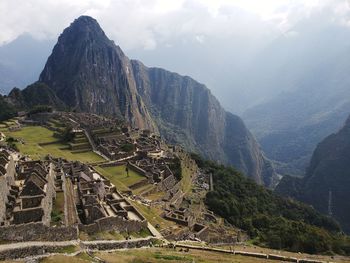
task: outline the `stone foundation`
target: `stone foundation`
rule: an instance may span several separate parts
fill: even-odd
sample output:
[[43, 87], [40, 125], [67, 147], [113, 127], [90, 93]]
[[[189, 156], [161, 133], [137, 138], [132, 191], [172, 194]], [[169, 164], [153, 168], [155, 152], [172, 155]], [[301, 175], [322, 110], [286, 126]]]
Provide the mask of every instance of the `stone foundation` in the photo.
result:
[[153, 237], [149, 237], [151, 238], [125, 240], [121, 241], [100, 241], [82, 242], [82, 247], [92, 250], [113, 250], [117, 249], [134, 248], [138, 248], [148, 246], [155, 243], [158, 239]]
[[41, 223], [27, 223], [29, 224], [13, 225], [4, 227], [0, 227], [0, 240], [5, 241], [14, 241], [18, 242], [35, 241], [59, 241], [74, 240], [78, 238], [78, 229], [75, 227], [52, 227], [46, 226]]
[[79, 224], [79, 230], [82, 231], [86, 232], [88, 234], [93, 234], [102, 231], [109, 231], [113, 230], [121, 232], [138, 232], [142, 230], [143, 229], [147, 228], [147, 221], [125, 220], [124, 218], [120, 217], [105, 217], [107, 218], [102, 218], [96, 221], [95, 223], [87, 225]]

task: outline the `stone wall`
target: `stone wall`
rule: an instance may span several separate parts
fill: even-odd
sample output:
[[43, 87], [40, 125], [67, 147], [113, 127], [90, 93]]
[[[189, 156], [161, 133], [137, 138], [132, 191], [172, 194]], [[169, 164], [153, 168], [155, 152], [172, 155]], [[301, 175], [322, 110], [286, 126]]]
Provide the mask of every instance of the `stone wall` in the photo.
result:
[[101, 167], [109, 167], [120, 166], [125, 165], [128, 163], [126, 162], [112, 162], [114, 163], [110, 163], [98, 165]]
[[6, 167], [6, 173], [4, 176], [0, 176], [0, 223], [5, 221], [6, 209], [6, 204], [8, 200], [7, 195], [9, 194], [10, 186], [14, 184], [15, 182], [15, 177], [14, 179], [15, 171], [15, 165], [12, 157], [11, 155], [9, 161]]
[[148, 246], [155, 243], [158, 239], [153, 237], [149, 237], [151, 238], [146, 238], [133, 240], [133, 239], [129, 240], [117, 241], [100, 241], [82, 242], [82, 246], [87, 249], [94, 250], [113, 250], [117, 249], [134, 248], [138, 248]]
[[144, 186], [149, 184], [149, 183], [148, 179], [144, 179], [131, 185], [128, 187], [132, 190], [136, 190], [134, 189], [140, 188]]
[[18, 225], [19, 224], [24, 224], [32, 222], [37, 222], [42, 221], [42, 220], [44, 213], [42, 207], [37, 207], [25, 209], [19, 209], [17, 206], [13, 212], [13, 223]]
[[138, 232], [142, 230], [143, 229], [147, 228], [147, 221], [145, 221], [127, 220], [121, 217], [103, 217], [105, 218], [98, 219], [95, 223], [87, 225], [79, 224], [79, 230], [91, 234], [102, 231], [109, 231], [113, 230], [121, 232]]
[[76, 227], [49, 227], [45, 225], [41, 223], [32, 223], [17, 225], [13, 225], [4, 227], [0, 227], [0, 240], [7, 241], [15, 241], [19, 242], [30, 241], [59, 241], [74, 240], [78, 238], [78, 232]]
[[147, 177], [147, 172], [141, 168], [136, 165], [132, 163], [128, 163], [128, 168], [146, 177]]
[[73, 242], [71, 245], [62, 244], [62, 245], [58, 244], [52, 245], [47, 244], [43, 245], [32, 245], [24, 247], [20, 247], [14, 248], [4, 249], [0, 251], [0, 261], [12, 259], [26, 258], [27, 257], [34, 256], [43, 255], [51, 253], [56, 253], [61, 251], [64, 247], [68, 247], [74, 245]]
[[0, 176], [0, 223], [3, 222], [4, 222], [6, 214], [6, 204], [8, 200], [7, 196], [9, 192], [9, 188], [6, 181], [6, 177], [4, 176]]
[[53, 200], [56, 196], [55, 187], [55, 176], [54, 165], [50, 163], [50, 169], [48, 174], [47, 177], [46, 194], [44, 200], [43, 198], [42, 204], [43, 212], [44, 212], [42, 220], [45, 225], [49, 226], [51, 221], [51, 213], [53, 204]]

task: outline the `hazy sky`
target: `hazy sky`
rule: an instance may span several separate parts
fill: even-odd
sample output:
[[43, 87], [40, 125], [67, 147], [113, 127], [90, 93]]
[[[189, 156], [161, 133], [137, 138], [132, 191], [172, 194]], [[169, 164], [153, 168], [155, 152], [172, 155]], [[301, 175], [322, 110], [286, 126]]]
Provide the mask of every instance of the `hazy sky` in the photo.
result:
[[137, 48], [148, 49], [155, 49], [159, 44], [172, 45], [173, 38], [191, 35], [194, 39], [200, 43], [213, 36], [231, 37], [247, 34], [269, 34], [273, 32], [286, 32], [299, 20], [306, 17], [315, 12], [320, 12], [325, 9], [332, 9], [335, 15], [334, 19], [344, 19], [349, 11], [348, 1], [339, 0], [213, 0], [82, 0], [0, 0], [0, 44], [11, 41], [21, 34], [29, 33], [38, 38], [56, 38], [61, 31], [75, 18], [83, 14], [95, 17], [100, 23], [108, 35], [126, 50]]

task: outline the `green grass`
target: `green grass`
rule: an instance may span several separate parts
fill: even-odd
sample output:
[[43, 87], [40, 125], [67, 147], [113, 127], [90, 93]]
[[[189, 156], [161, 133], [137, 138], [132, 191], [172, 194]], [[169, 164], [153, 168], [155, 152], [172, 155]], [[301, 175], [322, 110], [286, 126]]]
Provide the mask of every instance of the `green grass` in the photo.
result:
[[177, 226], [174, 222], [166, 220], [160, 216], [163, 211], [161, 208], [146, 206], [135, 201], [129, 200], [134, 207], [145, 217], [147, 221], [153, 225], [155, 228], [158, 224], [160, 229], [164, 229], [173, 226]]
[[[53, 225], [57, 224], [58, 222], [62, 221], [62, 220], [64, 216], [64, 193], [62, 192], [57, 192], [56, 194], [56, 198], [54, 201], [52, 209], [52, 215], [56, 215], [56, 218], [58, 218], [58, 216], [62, 219], [57, 222], [52, 222]], [[54, 221], [56, 220], [51, 220]]]
[[135, 263], [141, 262], [154, 263], [152, 262], [161, 263], [173, 263], [196, 262], [207, 263], [211, 262], [236, 263], [247, 263], [270, 262], [278, 262], [265, 259], [254, 258], [250, 257], [236, 256], [232, 255], [213, 252], [196, 250], [191, 250], [187, 252], [177, 250], [162, 248], [150, 248], [146, 249], [131, 249], [123, 251], [118, 251], [110, 253], [98, 252], [94, 255], [110, 263], [118, 262], [131, 262]]
[[141, 187], [134, 190], [133, 191], [134, 194], [139, 195], [141, 194], [149, 191], [153, 188], [154, 188], [154, 185], [150, 184], [146, 184], [148, 185], [145, 185]]
[[[30, 155], [34, 159], [40, 159], [44, 157], [49, 154], [52, 156], [64, 158], [71, 161], [80, 161], [89, 163], [103, 161], [104, 159], [98, 155], [91, 151], [83, 153], [75, 154], [68, 149], [60, 149], [68, 146], [57, 141], [57, 138], [53, 137], [54, 132], [43, 127], [39, 126], [28, 126], [23, 128], [19, 131], [12, 132], [4, 131], [5, 135], [9, 137], [13, 137], [17, 139], [21, 139], [24, 143], [17, 143], [17, 147], [22, 154]], [[53, 143], [48, 145], [42, 146], [38, 144], [43, 143]]]
[[183, 160], [181, 160], [182, 180], [181, 178], [181, 188], [184, 193], [188, 193], [191, 191], [192, 185], [192, 176], [193, 172], [190, 168], [186, 166]]
[[94, 235], [89, 235], [81, 232], [79, 236], [81, 240], [87, 241], [104, 240], [125, 240], [125, 236], [123, 234], [116, 231], [101, 231], [103, 232], [99, 232], [92, 234]]
[[97, 167], [98, 171], [100, 172], [110, 180], [117, 186], [121, 184], [127, 187], [128, 187], [146, 178], [140, 174], [130, 169], [129, 170], [129, 176], [127, 176], [127, 174], [125, 170], [126, 166], [122, 165], [123, 166], [103, 167]]

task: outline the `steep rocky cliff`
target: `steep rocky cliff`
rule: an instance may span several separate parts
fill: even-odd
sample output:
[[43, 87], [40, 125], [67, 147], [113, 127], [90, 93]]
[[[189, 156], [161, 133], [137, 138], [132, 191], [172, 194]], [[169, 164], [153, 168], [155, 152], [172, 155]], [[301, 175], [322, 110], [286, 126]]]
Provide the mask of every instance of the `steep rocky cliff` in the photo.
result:
[[228, 164], [232, 164], [244, 173], [248, 175], [258, 182], [267, 185], [273, 184], [276, 178], [273, 169], [263, 155], [255, 139], [247, 129], [241, 119], [237, 116], [225, 111], [217, 100], [205, 86], [186, 76], [182, 76], [159, 68], [148, 68], [138, 61], [132, 61], [133, 68], [138, 90], [148, 108], [151, 109], [151, 113], [159, 128], [160, 132], [169, 142], [180, 143], [186, 148], [190, 150], [199, 151], [207, 157], [213, 160]]
[[96, 20], [90, 17], [83, 16], [74, 21], [60, 36], [40, 76], [39, 81], [44, 82], [56, 92], [57, 96], [73, 109], [81, 111], [90, 112], [106, 115], [111, 115], [125, 118], [132, 124], [141, 128], [156, 130], [153, 121], [138, 94], [136, 88], [131, 69], [131, 65], [129, 60], [118, 46], [112, 41], [108, 39]]
[[47, 91], [53, 90], [55, 94], [48, 103], [56, 103], [55, 95], [68, 107], [75, 110], [120, 117], [125, 119], [136, 127], [159, 131], [162, 136], [170, 142], [182, 144], [186, 149], [199, 152], [208, 157], [223, 163], [235, 165], [239, 170], [259, 183], [271, 186], [275, 179], [275, 174], [270, 164], [263, 155], [257, 143], [240, 118], [225, 111], [217, 100], [204, 85], [197, 82], [189, 77], [185, 77], [162, 69], [145, 67], [141, 62], [129, 60], [120, 48], [107, 38], [95, 19], [84, 16], [75, 20], [60, 36], [38, 80], [49, 87]]
[[340, 222], [344, 230], [350, 234], [350, 202], [349, 204], [350, 195], [350, 116], [344, 126], [340, 131], [325, 138], [317, 147], [314, 152], [305, 177], [301, 179], [287, 177], [281, 181], [276, 190], [278, 192], [293, 197], [310, 204], [322, 213], [331, 215]]

